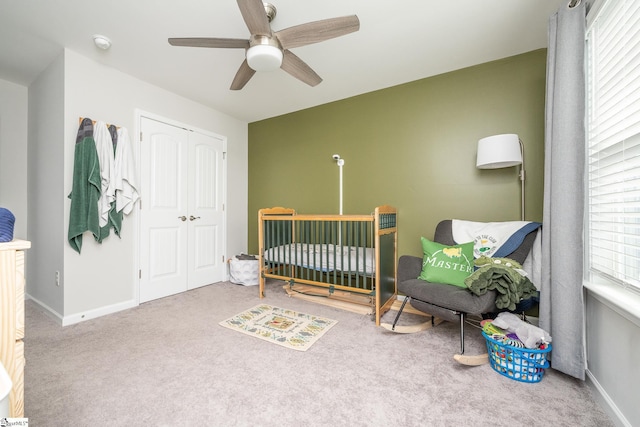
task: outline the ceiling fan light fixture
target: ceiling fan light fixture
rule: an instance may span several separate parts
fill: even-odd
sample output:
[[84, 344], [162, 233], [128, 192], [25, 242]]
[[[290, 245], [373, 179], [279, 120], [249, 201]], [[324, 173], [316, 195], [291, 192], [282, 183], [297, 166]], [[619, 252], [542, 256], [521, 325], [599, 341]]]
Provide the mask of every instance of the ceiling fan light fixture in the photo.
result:
[[271, 71], [279, 68], [300, 81], [312, 87], [322, 82], [322, 78], [307, 64], [292, 52], [291, 49], [308, 45], [339, 37], [360, 30], [360, 21], [356, 15], [338, 17], [303, 23], [274, 32], [270, 25], [276, 14], [276, 8], [271, 4], [265, 3], [261, 0], [236, 0], [246, 26], [250, 33], [249, 39], [210, 37], [168, 38], [169, 44], [173, 46], [182, 46], [212, 48], [243, 48], [246, 57], [242, 62], [231, 83], [230, 90], [241, 90], [257, 71]]
[[249, 67], [256, 71], [272, 71], [280, 68], [283, 58], [283, 51], [277, 47], [270, 45], [254, 45], [247, 50], [246, 57]]

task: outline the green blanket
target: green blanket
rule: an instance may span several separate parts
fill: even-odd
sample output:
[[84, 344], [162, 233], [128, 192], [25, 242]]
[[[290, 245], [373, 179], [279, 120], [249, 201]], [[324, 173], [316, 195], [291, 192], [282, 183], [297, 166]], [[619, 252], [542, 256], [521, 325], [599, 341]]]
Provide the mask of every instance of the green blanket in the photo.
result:
[[515, 261], [505, 258], [495, 258], [481, 257], [475, 261], [476, 266], [481, 267], [465, 279], [465, 284], [471, 292], [477, 295], [483, 295], [490, 290], [496, 290], [498, 294], [495, 303], [497, 308], [514, 311], [517, 303], [521, 301], [537, 295], [537, 290], [528, 277], [522, 275], [517, 270], [522, 268], [520, 264]]

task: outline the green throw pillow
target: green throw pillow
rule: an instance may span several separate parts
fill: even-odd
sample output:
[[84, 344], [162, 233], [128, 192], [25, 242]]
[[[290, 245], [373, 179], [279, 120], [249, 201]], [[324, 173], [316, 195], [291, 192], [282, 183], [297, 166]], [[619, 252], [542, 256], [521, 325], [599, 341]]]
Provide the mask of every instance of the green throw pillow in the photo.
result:
[[444, 283], [466, 288], [464, 281], [474, 270], [474, 242], [465, 243], [452, 246], [448, 246], [434, 242], [423, 237], [421, 238], [424, 255], [421, 274], [418, 278], [433, 283]]

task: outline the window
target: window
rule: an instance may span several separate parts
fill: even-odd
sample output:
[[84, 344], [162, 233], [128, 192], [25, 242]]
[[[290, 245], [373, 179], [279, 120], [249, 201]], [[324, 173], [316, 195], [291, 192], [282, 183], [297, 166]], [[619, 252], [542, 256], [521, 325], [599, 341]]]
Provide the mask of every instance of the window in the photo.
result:
[[587, 262], [590, 273], [640, 292], [640, 0], [603, 0], [594, 4], [588, 16], [587, 45], [587, 179], [588, 183], [586, 232], [588, 252]]

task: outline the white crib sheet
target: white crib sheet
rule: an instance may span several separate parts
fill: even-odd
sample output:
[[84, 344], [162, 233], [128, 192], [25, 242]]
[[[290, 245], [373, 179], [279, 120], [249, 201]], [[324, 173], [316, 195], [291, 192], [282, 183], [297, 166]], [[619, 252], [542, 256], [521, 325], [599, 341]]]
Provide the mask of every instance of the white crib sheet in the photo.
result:
[[297, 243], [295, 244], [288, 244], [271, 248], [265, 251], [264, 259], [268, 262], [287, 264], [292, 264], [303, 267], [325, 272], [339, 271], [347, 273], [356, 273], [370, 275], [375, 275], [375, 254], [373, 248], [363, 247], [344, 246], [329, 244], [313, 244]]

